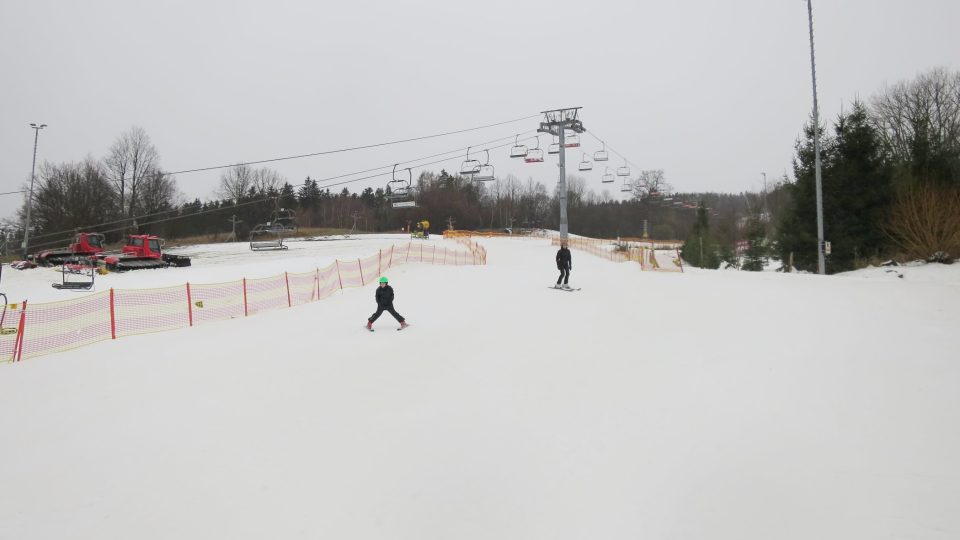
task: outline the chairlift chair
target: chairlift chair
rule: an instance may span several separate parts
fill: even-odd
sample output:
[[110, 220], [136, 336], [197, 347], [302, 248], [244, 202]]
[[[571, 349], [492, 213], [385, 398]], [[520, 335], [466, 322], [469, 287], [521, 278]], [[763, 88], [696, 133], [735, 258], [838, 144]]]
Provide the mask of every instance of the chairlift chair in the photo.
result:
[[84, 258], [80, 257], [64, 262], [61, 268], [61, 275], [62, 279], [61, 283], [53, 283], [52, 287], [57, 289], [68, 290], [89, 290], [93, 288], [97, 269], [96, 256]]
[[555, 141], [548, 146], [548, 154], [559, 154], [560, 150], [560, 146], [558, 140]]
[[465, 175], [474, 175], [481, 171], [481, 164], [478, 160], [470, 159], [469, 155], [470, 147], [468, 147], [467, 152], [467, 159], [462, 163], [461, 167], [460, 174]]
[[605, 144], [602, 140], [601, 142], [603, 146], [602, 149], [595, 152], [593, 157], [593, 161], [598, 162], [604, 161], [608, 161], [609, 158], [608, 153], [605, 149]]
[[398, 176], [396, 173], [396, 168], [398, 164], [395, 164], [393, 173], [391, 179], [388, 183], [391, 193], [390, 197], [393, 198], [398, 193], [403, 192], [405, 197], [412, 184], [412, 173], [410, 168], [405, 169], [407, 173], [406, 177], [403, 175]]
[[613, 183], [615, 179], [613, 174], [610, 171], [609, 167], [607, 167], [606, 170], [601, 179], [602, 183]]
[[625, 180], [624, 184], [621, 187], [621, 192], [632, 192], [633, 190], [632, 186], [629, 182]]
[[409, 185], [411, 182], [412, 178], [410, 178], [410, 168], [405, 169], [408, 173], [408, 177], [404, 178], [402, 174], [398, 177], [396, 173], [396, 169], [399, 164], [395, 164], [391, 178], [388, 184], [392, 190], [398, 189], [402, 186]]
[[510, 158], [525, 158], [528, 154], [528, 149], [526, 145], [520, 145], [518, 141], [519, 135], [517, 135], [515, 141], [515, 145], [511, 148], [510, 153]]
[[537, 141], [537, 145], [534, 149], [529, 149], [524, 159], [525, 163], [539, 163], [544, 161], [543, 154], [543, 150], [539, 146], [539, 135], [536, 139]]
[[592, 170], [592, 163], [586, 158], [586, 154], [583, 152], [583, 158], [578, 167], [578, 171], [588, 171]]
[[272, 230], [283, 233], [292, 233], [297, 231], [296, 216], [294, 210], [290, 209], [279, 208], [272, 215], [269, 225]]
[[289, 248], [283, 242], [283, 235], [277, 230], [272, 228], [270, 224], [257, 224], [250, 232], [249, 237], [249, 243], [251, 251], [272, 250], [283, 250]]
[[630, 170], [625, 161], [625, 162], [624, 166], [620, 167], [617, 168], [617, 173], [616, 171], [617, 176], [626, 177], [630, 175]]
[[491, 181], [495, 179], [495, 175], [494, 166], [489, 164], [489, 150], [485, 150], [486, 154], [486, 162], [481, 166], [479, 171], [473, 177], [474, 180], [481, 181]]
[[578, 134], [573, 133], [565, 135], [564, 147], [569, 148], [580, 147], [580, 139]]

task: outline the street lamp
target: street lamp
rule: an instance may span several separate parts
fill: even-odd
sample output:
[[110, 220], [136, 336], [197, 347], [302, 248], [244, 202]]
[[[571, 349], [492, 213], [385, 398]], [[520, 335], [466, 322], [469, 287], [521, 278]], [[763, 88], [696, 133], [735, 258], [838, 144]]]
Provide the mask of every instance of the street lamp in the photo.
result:
[[812, 11], [812, 0], [807, 0], [808, 8], [809, 32], [812, 80], [815, 159], [816, 200], [818, 241], [817, 245], [818, 261], [818, 274], [825, 274], [823, 218], [822, 197], [822, 182], [819, 125], [819, 117], [816, 79]]
[[22, 244], [24, 261], [26, 260], [29, 252], [29, 238], [31, 211], [33, 202], [33, 192], [35, 173], [36, 154], [39, 131], [48, 125], [42, 124], [31, 123], [30, 125], [35, 131], [35, 138], [33, 156], [33, 161], [31, 175], [31, 181], [26, 213], [26, 220], [24, 232], [24, 239]]

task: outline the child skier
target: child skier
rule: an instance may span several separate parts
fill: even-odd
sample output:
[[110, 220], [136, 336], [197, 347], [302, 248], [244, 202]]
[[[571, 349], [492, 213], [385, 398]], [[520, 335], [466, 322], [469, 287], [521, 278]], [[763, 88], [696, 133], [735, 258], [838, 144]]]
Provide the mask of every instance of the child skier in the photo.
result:
[[393, 306], [394, 294], [392, 287], [388, 286], [388, 277], [381, 277], [379, 280], [379, 285], [374, 296], [377, 303], [377, 311], [369, 318], [366, 327], [368, 330], [373, 331], [372, 325], [381, 315], [383, 311], [387, 311], [402, 325], [397, 330], [401, 330], [409, 326], [401, 315], [396, 312]]

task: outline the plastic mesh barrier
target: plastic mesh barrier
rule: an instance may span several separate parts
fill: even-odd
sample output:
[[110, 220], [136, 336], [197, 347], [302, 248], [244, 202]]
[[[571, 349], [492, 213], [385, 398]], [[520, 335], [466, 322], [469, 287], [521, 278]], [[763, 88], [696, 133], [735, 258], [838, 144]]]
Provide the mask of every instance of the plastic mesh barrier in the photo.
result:
[[[655, 271], [682, 272], [682, 263], [678, 251], [674, 246], [667, 250], [661, 250], [660, 258], [665, 257], [663, 251], [676, 253], [676, 257], [671, 257], [669, 263], [661, 266], [658, 261], [657, 246], [656, 242], [649, 242], [647, 246], [612, 240], [578, 237], [574, 238], [568, 238], [567, 243], [570, 248], [578, 249], [615, 262], [623, 262], [632, 261], [640, 264], [642, 271]], [[562, 241], [558, 238], [552, 238], [552, 245], [559, 246]]]
[[482, 247], [467, 239], [458, 238], [457, 242], [471, 249], [468, 253], [411, 243], [386, 249], [368, 257], [346, 261], [338, 260], [325, 268], [303, 273], [285, 273], [275, 276], [211, 284], [186, 283], [182, 285], [151, 289], [112, 289], [64, 301], [34, 304], [25, 302], [8, 305], [0, 329], [0, 361], [15, 361], [68, 350], [100, 341], [124, 336], [183, 328], [206, 322], [248, 316], [262, 312], [300, 305], [326, 298], [339, 290], [373, 283], [389, 268], [410, 262], [423, 262], [433, 264], [485, 264], [486, 254]]
[[138, 334], [176, 329], [189, 326], [189, 310], [185, 286], [135, 290], [114, 289], [114, 300], [115, 336], [119, 337]]
[[190, 284], [192, 320], [194, 325], [205, 322], [245, 316], [243, 290], [243, 280], [214, 284]]

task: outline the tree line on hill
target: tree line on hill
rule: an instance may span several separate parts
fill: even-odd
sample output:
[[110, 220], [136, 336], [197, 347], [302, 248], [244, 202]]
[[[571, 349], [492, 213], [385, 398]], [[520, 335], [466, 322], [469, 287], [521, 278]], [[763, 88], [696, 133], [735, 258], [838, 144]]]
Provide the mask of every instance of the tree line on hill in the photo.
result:
[[[275, 220], [282, 211], [292, 212], [300, 228], [367, 231], [399, 231], [427, 218], [434, 229], [509, 230], [559, 228], [557, 185], [509, 175], [486, 183], [444, 171], [422, 171], [405, 199], [415, 200], [416, 207], [393, 207], [398, 195], [386, 186], [351, 192], [346, 186], [336, 190], [308, 177], [295, 186], [275, 170], [238, 165], [223, 170], [215, 199], [184, 201], [174, 177], [161, 171], [158, 152], [143, 129], [136, 126], [119, 136], [103, 159], [88, 158], [78, 163], [42, 163], [37, 175], [31, 221], [31, 246], [65, 245], [74, 231], [95, 229], [116, 242], [126, 233], [147, 232], [171, 239], [204, 236], [223, 240], [234, 229], [238, 240], [244, 240], [254, 226]], [[859, 101], [820, 130], [825, 237], [831, 244], [828, 272], [847, 271], [888, 257], [919, 258], [948, 262], [960, 254], [960, 73], [938, 69], [883, 89], [867, 103]], [[593, 192], [583, 177], [568, 175], [567, 197], [571, 233], [592, 237], [646, 237], [657, 240], [684, 240], [683, 257], [690, 264], [714, 269], [722, 264], [759, 271], [771, 256], [802, 270], [815, 270], [817, 260], [814, 173], [813, 126], [808, 124], [796, 145], [792, 179], [784, 176], [756, 193], [673, 193], [662, 170], [646, 170], [610, 191]], [[5, 224], [10, 237], [22, 236], [26, 199], [15, 222]]]

